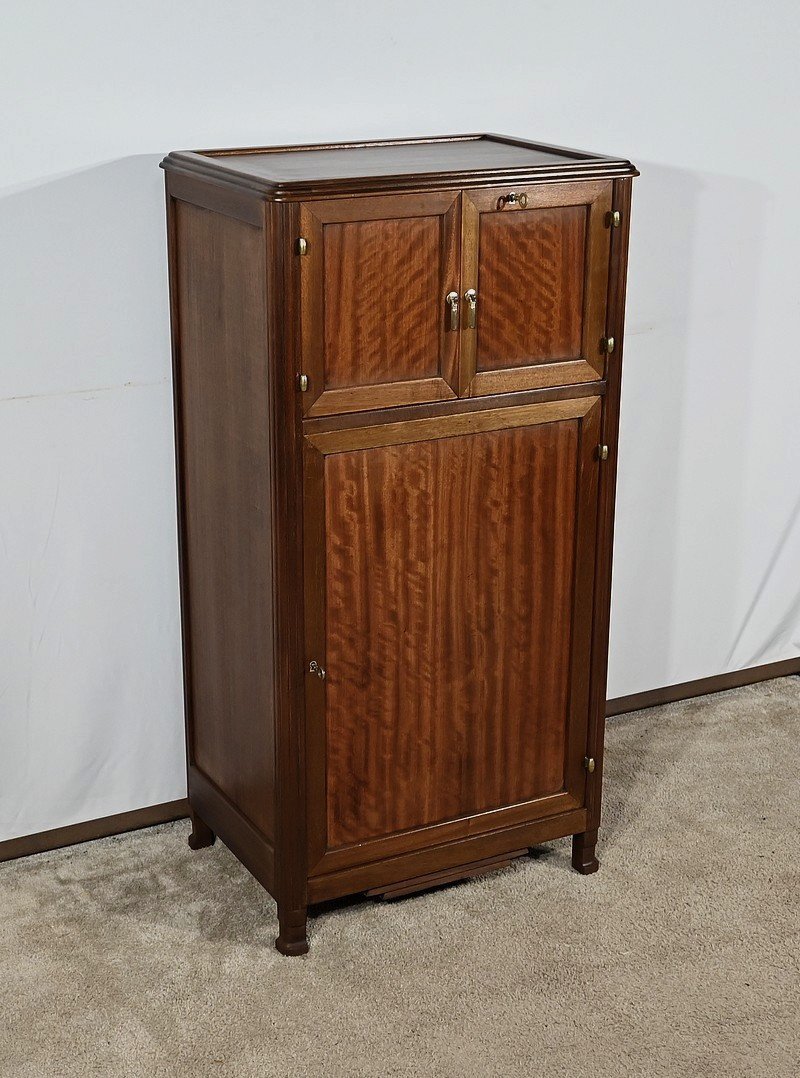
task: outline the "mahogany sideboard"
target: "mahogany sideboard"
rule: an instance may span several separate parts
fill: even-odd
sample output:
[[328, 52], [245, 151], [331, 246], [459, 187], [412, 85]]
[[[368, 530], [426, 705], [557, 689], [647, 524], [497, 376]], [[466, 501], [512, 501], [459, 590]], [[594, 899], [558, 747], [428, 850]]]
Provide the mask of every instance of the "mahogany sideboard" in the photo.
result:
[[597, 870], [619, 398], [632, 166], [627, 160], [483, 134], [339, 144], [169, 153], [165, 160], [172, 330], [188, 783], [194, 850], [220, 837], [277, 901], [281, 953], [306, 953], [308, 906], [355, 892], [391, 897], [488, 870], [547, 840], [573, 835], [573, 865], [582, 874]]

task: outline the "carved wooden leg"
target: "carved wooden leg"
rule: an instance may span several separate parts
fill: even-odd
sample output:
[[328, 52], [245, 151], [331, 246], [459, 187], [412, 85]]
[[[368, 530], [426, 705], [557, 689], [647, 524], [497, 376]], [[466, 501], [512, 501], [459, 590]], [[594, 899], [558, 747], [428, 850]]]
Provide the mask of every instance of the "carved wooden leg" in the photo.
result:
[[590, 874], [597, 871], [599, 867], [599, 862], [596, 857], [595, 852], [598, 834], [597, 828], [573, 836], [572, 859], [572, 867], [581, 874]]
[[279, 905], [278, 909], [279, 921], [279, 934], [275, 942], [275, 946], [280, 953], [287, 956], [297, 956], [307, 954], [309, 947], [307, 936], [307, 907], [287, 911]]
[[188, 839], [188, 845], [192, 850], [196, 850], [213, 845], [216, 837], [215, 834], [207, 824], [190, 808], [190, 818], [192, 825], [192, 831]]

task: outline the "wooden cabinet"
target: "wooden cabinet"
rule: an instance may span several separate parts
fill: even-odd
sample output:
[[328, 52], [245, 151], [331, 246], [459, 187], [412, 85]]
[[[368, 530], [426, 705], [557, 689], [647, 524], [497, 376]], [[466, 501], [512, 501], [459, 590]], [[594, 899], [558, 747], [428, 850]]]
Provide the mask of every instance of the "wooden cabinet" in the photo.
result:
[[195, 849], [219, 836], [277, 899], [282, 953], [305, 953], [307, 907], [348, 893], [396, 896], [488, 870], [548, 839], [573, 835], [573, 865], [583, 873], [597, 869], [614, 489], [630, 189], [635, 170], [629, 162], [495, 136], [458, 136], [444, 139], [171, 154], [166, 158], [189, 792]]

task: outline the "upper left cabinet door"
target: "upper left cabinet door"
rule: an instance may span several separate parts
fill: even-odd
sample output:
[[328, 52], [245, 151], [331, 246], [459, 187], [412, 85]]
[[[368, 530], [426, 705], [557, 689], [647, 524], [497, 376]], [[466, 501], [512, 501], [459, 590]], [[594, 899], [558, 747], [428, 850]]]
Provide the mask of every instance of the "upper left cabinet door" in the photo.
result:
[[367, 197], [303, 203], [299, 209], [300, 235], [305, 241], [305, 254], [299, 254], [301, 297], [302, 372], [308, 380], [303, 413], [314, 416], [454, 398], [456, 394], [460, 311], [452, 311], [452, 300], [460, 293], [460, 192], [438, 192], [429, 194]]

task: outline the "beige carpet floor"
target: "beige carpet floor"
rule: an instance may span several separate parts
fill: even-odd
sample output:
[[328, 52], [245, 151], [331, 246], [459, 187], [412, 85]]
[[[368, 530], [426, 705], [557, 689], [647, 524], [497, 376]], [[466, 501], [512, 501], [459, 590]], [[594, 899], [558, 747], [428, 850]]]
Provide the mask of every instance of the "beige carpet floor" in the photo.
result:
[[359, 903], [326, 912], [311, 922], [311, 953], [303, 959], [283, 959], [273, 948], [275, 906], [222, 845], [192, 854], [186, 846], [188, 823], [173, 824], [0, 865], [0, 1074], [8, 1078], [207, 1076], [250, 1078], [273, 1076], [590, 1076], [795, 1077], [800, 1073], [799, 872], [800, 678], [786, 679], [626, 716], [609, 722], [606, 809], [599, 874], [585, 878], [570, 871], [568, 842], [558, 842], [500, 874], [394, 904]]

